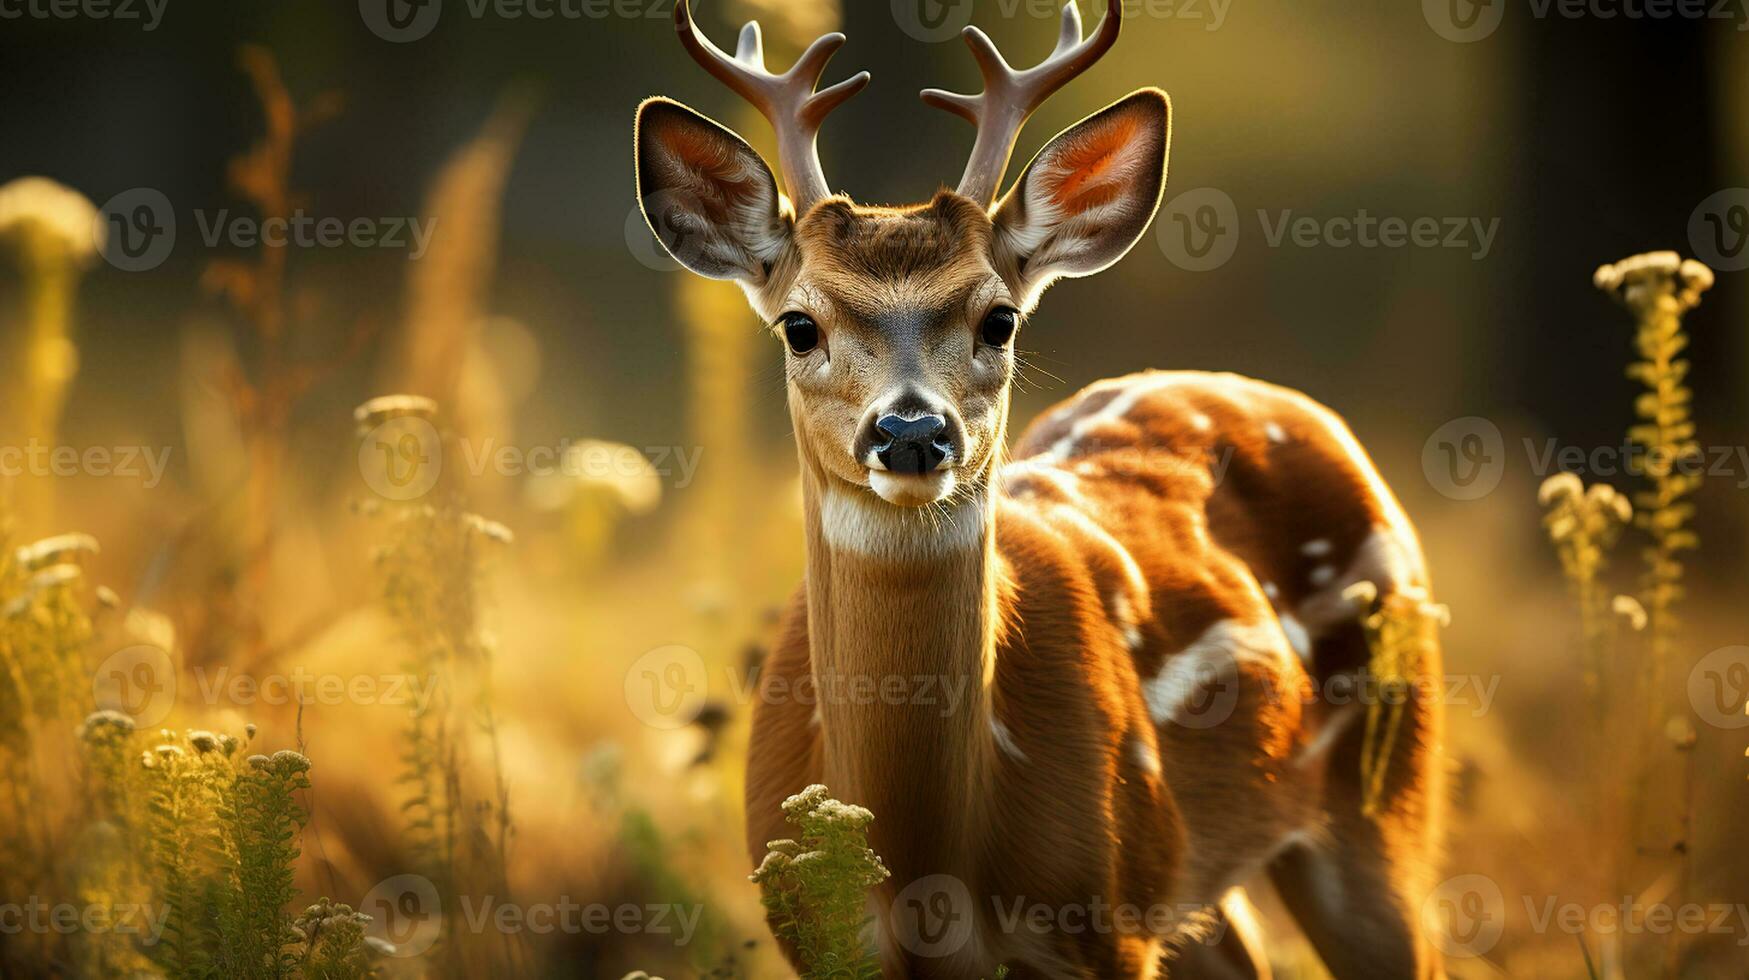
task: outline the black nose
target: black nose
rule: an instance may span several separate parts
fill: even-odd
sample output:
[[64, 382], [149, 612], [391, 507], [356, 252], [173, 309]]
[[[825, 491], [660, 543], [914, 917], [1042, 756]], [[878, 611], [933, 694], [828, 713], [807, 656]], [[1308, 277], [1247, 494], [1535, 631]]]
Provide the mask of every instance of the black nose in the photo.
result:
[[886, 444], [875, 449], [877, 457], [890, 472], [905, 474], [922, 474], [934, 470], [948, 455], [948, 447], [939, 439], [946, 429], [946, 421], [941, 415], [928, 415], [908, 420], [895, 415], [885, 415], [875, 422], [876, 429], [888, 438]]

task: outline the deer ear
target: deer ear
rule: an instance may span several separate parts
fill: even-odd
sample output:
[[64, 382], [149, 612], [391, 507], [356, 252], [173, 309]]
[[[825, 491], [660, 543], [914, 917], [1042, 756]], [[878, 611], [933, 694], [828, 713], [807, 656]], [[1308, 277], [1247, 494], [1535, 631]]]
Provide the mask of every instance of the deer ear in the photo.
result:
[[733, 279], [755, 289], [763, 285], [772, 266], [790, 245], [791, 220], [781, 204], [773, 175], [757, 153], [735, 133], [680, 103], [654, 97], [640, 104], [634, 133], [638, 198], [647, 223], [663, 246], [679, 263], [694, 272], [713, 279]]
[[1170, 104], [1165, 92], [1148, 87], [1137, 91], [1061, 132], [1040, 150], [1011, 191], [994, 208], [997, 248], [1018, 272], [1025, 304], [1030, 306], [1050, 283], [1063, 276], [1082, 277], [1105, 269], [1126, 254], [1143, 233], [1159, 205], [1165, 181], [1170, 132]]

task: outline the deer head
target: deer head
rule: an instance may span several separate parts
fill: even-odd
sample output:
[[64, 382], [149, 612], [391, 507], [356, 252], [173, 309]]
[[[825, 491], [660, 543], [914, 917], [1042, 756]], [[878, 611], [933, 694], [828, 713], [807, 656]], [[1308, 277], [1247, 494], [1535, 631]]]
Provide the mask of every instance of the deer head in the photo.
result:
[[1041, 65], [1015, 71], [981, 30], [964, 31], [986, 89], [976, 97], [925, 89], [922, 100], [966, 118], [978, 127], [973, 152], [958, 187], [912, 207], [870, 207], [831, 193], [814, 146], [823, 118], [868, 83], [866, 71], [818, 92], [814, 86], [845, 36], [822, 36], [781, 76], [765, 70], [758, 24], [745, 25], [733, 58], [716, 47], [694, 26], [686, 0], [679, 0], [674, 17], [681, 42], [708, 71], [760, 110], [776, 129], [783, 193], [765, 161], [737, 134], [676, 101], [653, 97], [639, 107], [635, 139], [638, 191], [646, 220], [670, 255], [697, 274], [739, 282], [754, 309], [784, 341], [789, 401], [803, 460], [819, 478], [869, 488], [890, 504], [919, 507], [986, 485], [1004, 442], [1016, 333], [1046, 287], [1060, 277], [1092, 275], [1119, 260], [1141, 236], [1160, 203], [1169, 141], [1169, 101], [1159, 89], [1140, 89], [1059, 133], [1039, 152], [1005, 196], [996, 197], [1021, 127], [1034, 108], [1108, 51], [1119, 34], [1122, 0], [1112, 0], [1094, 35], [1084, 39], [1074, 2], [1065, 5], [1057, 48]]

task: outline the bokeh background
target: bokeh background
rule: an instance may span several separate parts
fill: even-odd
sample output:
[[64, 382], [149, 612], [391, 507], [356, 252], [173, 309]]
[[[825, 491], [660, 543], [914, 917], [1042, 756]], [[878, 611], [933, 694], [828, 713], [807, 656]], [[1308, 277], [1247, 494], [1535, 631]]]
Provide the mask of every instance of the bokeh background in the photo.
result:
[[[0, 21], [0, 181], [44, 175], [102, 206], [148, 188], [175, 214], [174, 247], [148, 270], [89, 256], [52, 358], [31, 346], [33, 274], [21, 260], [0, 271], [8, 443], [168, 449], [163, 481], [90, 474], [6, 480], [13, 542], [76, 529], [102, 542], [89, 574], [148, 615], [182, 679], [168, 726], [261, 724], [266, 739], [304, 738], [313, 769], [299, 887], [355, 904], [412, 864], [400, 837], [397, 739], [406, 711], [378, 704], [267, 705], [203, 696], [189, 672], [382, 674], [403, 661], [380, 607], [353, 406], [399, 391], [432, 397], [454, 445], [471, 450], [625, 446], [653, 463], [555, 475], [449, 464], [445, 485], [516, 536], [484, 568], [480, 616], [493, 646], [494, 749], [476, 747], [471, 778], [502, 781], [511, 821], [503, 886], [515, 902], [696, 902], [715, 923], [708, 946], [640, 932], [516, 935], [520, 970], [554, 976], [688, 975], [728, 963], [752, 976], [778, 975], [740, 843], [739, 784], [748, 695], [724, 678], [756, 665], [773, 614], [800, 576], [799, 498], [777, 347], [730, 288], [677, 273], [637, 218], [630, 140], [634, 106], [653, 93], [682, 99], [769, 149], [766, 126], [687, 58], [670, 29], [671, 0], [493, 6], [431, 0], [398, 32], [379, 3], [166, 3], [156, 25], [13, 5]], [[1666, 975], [1749, 976], [1749, 915], [1719, 933], [1663, 938], [1536, 926], [1531, 905], [1619, 901], [1724, 904], [1749, 902], [1740, 827], [1749, 815], [1749, 732], [1691, 708], [1690, 666], [1749, 639], [1744, 610], [1749, 438], [1749, 20], [1739, 4], [1668, 18], [1523, 3], [1135, 2], [1116, 51], [1035, 115], [1016, 161], [1074, 120], [1143, 84], [1171, 93], [1174, 128], [1166, 208], [1128, 259], [1100, 277], [1058, 284], [1020, 337], [1032, 365], [1014, 403], [1019, 422], [1094, 379], [1147, 367], [1232, 370], [1305, 390], [1346, 416], [1421, 528], [1445, 604], [1447, 673], [1497, 682], [1488, 705], [1452, 705], [1453, 876], [1481, 875], [1501, 897], [1444, 911], [1503, 928], [1452, 965], [1456, 976], [1575, 976], [1623, 974], [1637, 947]], [[1631, 320], [1590, 284], [1597, 265], [1658, 248], [1713, 264], [1719, 282], [1688, 318], [1699, 441], [1727, 462], [1699, 490], [1681, 654], [1662, 696], [1696, 734], [1641, 786], [1619, 732], [1587, 712], [1574, 609], [1538, 522], [1545, 446], [1619, 447], [1632, 417]], [[698, 18], [725, 47], [742, 19], [761, 18], [775, 65], [825, 29], [850, 35], [828, 78], [868, 68], [875, 82], [827, 123], [820, 148], [831, 182], [869, 204], [921, 200], [958, 177], [972, 135], [962, 122], [918, 103], [920, 87], [976, 88], [976, 72], [952, 29], [972, 18], [1020, 63], [1041, 58], [1055, 38], [1055, 11], [1027, 0], [708, 0]], [[263, 193], [317, 217], [431, 220], [430, 248], [209, 246], [200, 223], [261, 213]], [[1460, 219], [1458, 247], [1340, 247], [1329, 236], [1270, 242], [1282, 218]], [[695, 651], [709, 678], [702, 714], [677, 727], [627, 690], [641, 657], [673, 645]], [[1598, 809], [1596, 786], [1627, 783], [1663, 803], [1631, 834]], [[1454, 485], [1440, 443], [1486, 435], [1489, 493]], [[44, 371], [62, 399], [47, 431], [14, 411]], [[1188, 260], [1184, 235], [1213, 204], [1222, 261]], [[1319, 975], [1290, 928], [1278, 923], [1275, 955], [1285, 976]], [[19, 975], [54, 972], [0, 936], [0, 960]], [[393, 962], [416, 975], [478, 966], [432, 954]], [[1632, 588], [1637, 544], [1616, 553], [1621, 589]], [[1629, 489], [1625, 474], [1581, 473]]]

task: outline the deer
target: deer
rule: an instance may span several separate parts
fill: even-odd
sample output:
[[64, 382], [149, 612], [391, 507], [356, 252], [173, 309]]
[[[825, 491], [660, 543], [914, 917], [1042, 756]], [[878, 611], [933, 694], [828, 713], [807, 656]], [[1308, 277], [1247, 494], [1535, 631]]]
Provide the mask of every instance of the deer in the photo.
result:
[[[746, 841], [754, 864], [786, 830], [781, 803], [815, 783], [873, 814], [867, 840], [891, 874], [871, 894], [871, 948], [885, 977], [1259, 977], [1270, 971], [1248, 888], [1268, 884], [1332, 973], [1340, 977], [1441, 977], [1441, 955], [1421, 916], [1438, 868], [1443, 808], [1442, 710], [1413, 685], [1376, 802], [1364, 803], [1354, 699], [1334, 697], [1366, 669], [1369, 648], [1355, 612], [1354, 589], [1426, 597], [1430, 576], [1415, 528], [1357, 439], [1337, 413], [1294, 390], [1231, 374], [1152, 370], [1091, 383], [1008, 439], [1017, 339], [1053, 281], [1104, 271], [1132, 249], [1159, 210], [1166, 176], [1172, 108], [1162, 89], [1140, 88], [1060, 132], [1000, 191], [1023, 124], [1043, 102], [1111, 50], [1122, 24], [1122, 0], [1111, 0], [1091, 35], [1068, 2], [1055, 50], [1037, 66], [1015, 70], [978, 27], [963, 31], [985, 89], [975, 96], [927, 88], [922, 101], [972, 122], [975, 142], [960, 182], [919, 205], [867, 206], [831, 190], [817, 152], [821, 121], [869, 84], [869, 72], [817, 88], [844, 34], [821, 36], [782, 74], [767, 70], [758, 23], [743, 27], [733, 56], [710, 42], [678, 0], [674, 28], [691, 57], [773, 125], [781, 181], [743, 137], [684, 104], [658, 95], [638, 105], [634, 135], [637, 194], [650, 230], [683, 268], [737, 285], [780, 345], [803, 498], [805, 578], [784, 610], [754, 701], [745, 784]], [[1422, 681], [1440, 672], [1437, 648], [1415, 667]]]

